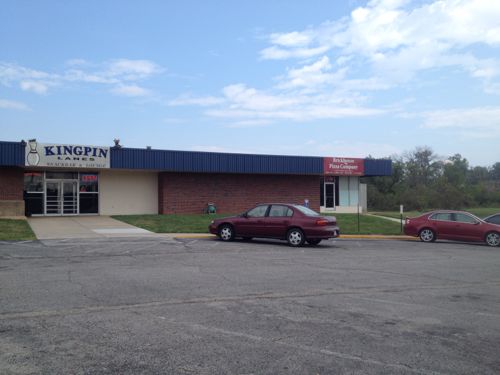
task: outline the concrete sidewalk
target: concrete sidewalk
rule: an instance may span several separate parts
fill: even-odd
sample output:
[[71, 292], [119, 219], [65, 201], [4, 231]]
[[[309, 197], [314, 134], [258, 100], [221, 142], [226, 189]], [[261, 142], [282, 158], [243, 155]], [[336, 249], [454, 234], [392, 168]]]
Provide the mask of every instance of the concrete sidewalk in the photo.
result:
[[399, 218], [395, 218], [384, 216], [371, 214], [367, 213], [366, 216], [370, 216], [383, 219], [394, 222], [401, 223], [401, 219]]
[[86, 238], [119, 237], [156, 236], [157, 234], [114, 219], [108, 216], [67, 216], [65, 217], [34, 217], [28, 218], [28, 222], [36, 236], [39, 240], [48, 239]]

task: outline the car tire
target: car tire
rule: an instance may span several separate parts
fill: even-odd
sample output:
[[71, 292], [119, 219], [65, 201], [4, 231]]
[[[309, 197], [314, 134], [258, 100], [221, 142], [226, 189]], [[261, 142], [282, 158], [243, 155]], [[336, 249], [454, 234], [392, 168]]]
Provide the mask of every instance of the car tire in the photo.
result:
[[309, 239], [307, 240], [308, 244], [315, 246], [319, 244], [321, 241], [321, 239]]
[[485, 243], [489, 246], [495, 247], [500, 246], [500, 233], [496, 232], [488, 232], [485, 236]]
[[436, 240], [436, 233], [431, 229], [429, 228], [425, 228], [420, 231], [419, 236], [421, 241], [424, 242], [428, 243], [433, 242]]
[[305, 237], [303, 231], [299, 228], [291, 228], [287, 233], [287, 241], [290, 246], [295, 247], [299, 247], [303, 245], [305, 241]]
[[231, 225], [227, 224], [223, 224], [225, 225], [220, 226], [218, 233], [219, 238], [223, 241], [231, 241], [233, 240], [235, 236], [234, 229]]

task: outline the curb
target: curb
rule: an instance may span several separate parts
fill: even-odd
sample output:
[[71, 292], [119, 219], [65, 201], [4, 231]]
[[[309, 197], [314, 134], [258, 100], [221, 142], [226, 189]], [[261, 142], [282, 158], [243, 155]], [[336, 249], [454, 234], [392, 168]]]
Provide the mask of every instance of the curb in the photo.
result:
[[[419, 238], [402, 235], [340, 235], [337, 239], [360, 239], [381, 240], [417, 240]], [[174, 238], [185, 239], [207, 239], [216, 238], [216, 236], [211, 234], [183, 233], [176, 234], [174, 233], [170, 233], [168, 234]]]

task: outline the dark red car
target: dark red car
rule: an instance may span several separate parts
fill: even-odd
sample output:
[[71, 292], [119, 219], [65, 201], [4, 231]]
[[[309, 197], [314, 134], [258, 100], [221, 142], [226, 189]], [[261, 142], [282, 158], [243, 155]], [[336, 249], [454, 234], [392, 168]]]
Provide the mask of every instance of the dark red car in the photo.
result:
[[412, 236], [418, 236], [424, 242], [432, 242], [438, 239], [442, 239], [464, 241], [477, 241], [484, 242], [490, 246], [500, 246], [500, 226], [488, 223], [477, 217], [469, 213], [460, 211], [433, 211], [414, 218], [407, 218], [405, 223], [404, 230], [405, 234]]
[[274, 203], [260, 204], [238, 216], [213, 220], [209, 227], [210, 233], [215, 234], [223, 241], [229, 241], [237, 237], [248, 240], [254, 237], [263, 238], [274, 238], [288, 241], [289, 245], [294, 246], [302, 246], [306, 240], [310, 245], [318, 245], [322, 239], [327, 239], [334, 238], [339, 236], [339, 228], [336, 222], [336, 218], [332, 216], [321, 216], [316, 212], [306, 207], [292, 204]]

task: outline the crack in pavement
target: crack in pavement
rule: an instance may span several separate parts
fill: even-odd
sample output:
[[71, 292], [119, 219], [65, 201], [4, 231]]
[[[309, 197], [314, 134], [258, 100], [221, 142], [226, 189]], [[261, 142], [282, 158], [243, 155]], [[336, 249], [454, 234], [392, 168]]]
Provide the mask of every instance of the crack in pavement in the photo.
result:
[[272, 345], [276, 345], [316, 354], [320, 354], [340, 358], [346, 360], [361, 362], [371, 365], [380, 366], [386, 368], [418, 374], [445, 374], [441, 372], [431, 371], [427, 369], [416, 369], [404, 364], [384, 362], [375, 359], [367, 358], [337, 351], [307, 345], [291, 343], [286, 341], [286, 337], [276, 338], [267, 338], [242, 332], [228, 330], [204, 325], [196, 323], [175, 321], [171, 319], [166, 320], [162, 317], [160, 317], [164, 322], [175, 325], [181, 325], [195, 330], [199, 330], [222, 335], [241, 338], [253, 341], [261, 342], [265, 342]]
[[[32, 318], [56, 316], [77, 315], [83, 313], [124, 310], [130, 309], [154, 307], [188, 304], [202, 304], [222, 302], [236, 302], [258, 300], [277, 300], [282, 299], [316, 297], [331, 295], [360, 295], [377, 293], [387, 293], [402, 292], [422, 290], [432, 290], [455, 289], [458, 285], [441, 285], [443, 286], [413, 287], [393, 289], [361, 288], [357, 290], [332, 290], [328, 289], [289, 293], [273, 293], [271, 292], [221, 297], [205, 297], [186, 299], [178, 299], [164, 300], [141, 303], [101, 306], [95, 306], [56, 310], [50, 310], [28, 311], [0, 313], [0, 320], [28, 319]], [[484, 284], [500, 285], [500, 282]], [[464, 313], [471, 313], [476, 314], [476, 312], [462, 311]], [[461, 287], [473, 287], [470, 285], [466, 284]]]

